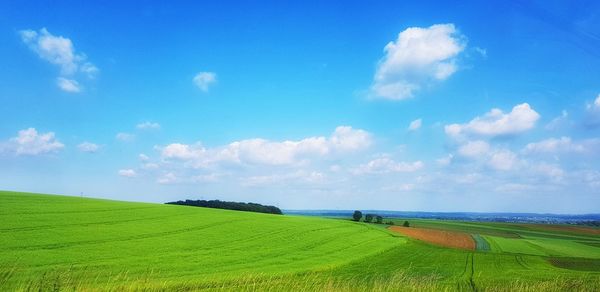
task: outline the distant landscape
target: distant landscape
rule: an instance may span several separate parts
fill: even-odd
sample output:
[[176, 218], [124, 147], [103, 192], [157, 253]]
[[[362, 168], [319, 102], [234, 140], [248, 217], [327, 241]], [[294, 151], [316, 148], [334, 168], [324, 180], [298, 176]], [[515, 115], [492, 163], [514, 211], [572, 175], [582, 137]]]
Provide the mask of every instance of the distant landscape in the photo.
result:
[[[373, 210], [365, 210], [366, 213], [373, 213], [388, 217], [418, 218], [425, 219], [456, 220], [468, 221], [497, 222], [543, 223], [554, 224], [572, 224], [577, 225], [600, 226], [600, 214], [586, 214], [580, 215], [558, 214], [515, 213], [486, 213], [464, 212], [419, 212], [397, 211]], [[315, 216], [330, 217], [350, 217], [354, 211], [348, 210], [283, 210], [284, 214], [295, 215]]]
[[[537, 291], [541, 290], [588, 291], [600, 289], [600, 228], [563, 224], [481, 222], [473, 220], [425, 219], [402, 212], [352, 213], [347, 212], [300, 215], [300, 211], [287, 211], [282, 215], [174, 205], [124, 202], [86, 198], [1, 191], [0, 196], [0, 280], [1, 291], [119, 291], [206, 290], [215, 291], [248, 290], [288, 291], [441, 290], [476, 291], [517, 290]], [[431, 216], [440, 216], [433, 213], [409, 213]]]

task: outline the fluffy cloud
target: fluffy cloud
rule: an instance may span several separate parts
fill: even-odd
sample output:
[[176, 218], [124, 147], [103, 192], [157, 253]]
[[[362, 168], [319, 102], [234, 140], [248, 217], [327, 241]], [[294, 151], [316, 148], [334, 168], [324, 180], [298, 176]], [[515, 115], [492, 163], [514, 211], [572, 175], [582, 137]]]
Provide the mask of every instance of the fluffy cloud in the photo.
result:
[[490, 150], [490, 146], [487, 142], [479, 140], [477, 141], [469, 141], [459, 147], [457, 153], [464, 157], [473, 158], [475, 158], [480, 157], [488, 154]]
[[84, 142], [80, 144], [76, 147], [80, 150], [79, 151], [87, 153], [95, 153], [99, 150], [100, 146], [96, 144], [89, 142]]
[[80, 85], [79, 84], [76, 80], [60, 77], [58, 78], [57, 79], [57, 84], [60, 89], [66, 92], [75, 93], [77, 93], [81, 91]]
[[385, 55], [378, 65], [371, 88], [371, 95], [389, 100], [400, 100], [413, 97], [414, 93], [423, 87], [433, 82], [445, 80], [458, 70], [457, 57], [465, 48], [465, 37], [458, 33], [453, 24], [437, 24], [427, 28], [415, 27], [409, 28], [399, 33], [397, 40], [387, 44], [384, 49]]
[[422, 161], [408, 162], [397, 162], [387, 157], [383, 157], [372, 160], [365, 164], [358, 166], [360, 167], [353, 172], [356, 174], [378, 174], [394, 172], [414, 172], [420, 170], [424, 168], [424, 164]]
[[117, 133], [115, 137], [117, 139], [124, 142], [129, 142], [131, 141], [136, 137], [132, 134], [127, 133], [119, 132], [121, 133]]
[[118, 174], [121, 176], [131, 178], [136, 177], [137, 175], [136, 171], [132, 169], [122, 169], [118, 171]]
[[160, 129], [160, 124], [155, 122], [145, 121], [147, 122], [140, 123], [136, 125], [137, 130], [138, 129], [145, 130], [156, 130]]
[[309, 171], [299, 170], [291, 173], [264, 175], [246, 177], [241, 180], [241, 185], [248, 187], [263, 187], [261, 186], [271, 187], [275, 185], [306, 184], [312, 185], [322, 183], [324, 182], [326, 177], [323, 173], [316, 171]]
[[[494, 147], [487, 142], [482, 140], [476, 140], [474, 141], [467, 141], [460, 145], [459, 146], [456, 152], [457, 156], [464, 158], [466, 162], [474, 162], [478, 163], [469, 167], [477, 167], [477, 164], [485, 166], [494, 170], [499, 170], [503, 171], [512, 170], [522, 163], [517, 154], [507, 149]], [[454, 155], [450, 154], [446, 159], [438, 160], [441, 165], [447, 165], [453, 162]]]
[[208, 91], [210, 86], [217, 82], [216, 73], [212, 72], [199, 72], [193, 79], [194, 84], [203, 91], [206, 92]]
[[483, 116], [477, 117], [465, 124], [451, 124], [445, 126], [445, 131], [447, 135], [456, 139], [464, 138], [465, 135], [488, 136], [486, 137], [506, 136], [518, 134], [524, 132], [533, 128], [540, 117], [541, 116], [526, 103], [522, 103], [513, 107], [512, 111], [505, 114], [502, 110], [495, 108], [490, 111]]
[[10, 139], [4, 148], [9, 152], [13, 152], [17, 155], [37, 155], [56, 152], [64, 148], [64, 145], [55, 138], [55, 134], [52, 132], [42, 134], [37, 132], [36, 128], [30, 128], [19, 131], [17, 136]]
[[341, 126], [336, 128], [330, 137], [311, 137], [296, 141], [271, 141], [259, 138], [237, 141], [222, 147], [208, 149], [199, 144], [191, 145], [176, 143], [170, 144], [161, 149], [162, 159], [187, 161], [195, 167], [206, 167], [217, 163], [224, 162], [243, 164], [278, 165], [291, 165], [300, 163], [305, 159], [311, 157], [321, 157], [330, 154], [349, 152], [361, 150], [370, 146], [372, 142], [371, 135], [366, 131], [346, 126]]
[[415, 131], [421, 128], [422, 124], [422, 118], [421, 120], [420, 118], [413, 121], [409, 124], [408, 130], [413, 131]]
[[570, 152], [584, 152], [585, 148], [583, 145], [574, 143], [570, 137], [564, 137], [564, 136], [559, 139], [553, 138], [548, 139], [537, 142], [527, 144], [524, 149], [524, 152], [529, 153], [547, 153]]
[[71, 78], [64, 78], [79, 73], [83, 74], [90, 78], [94, 78], [99, 71], [97, 67], [88, 61], [85, 54], [76, 52], [71, 40], [62, 36], [56, 36], [51, 34], [46, 28], [42, 28], [37, 32], [33, 30], [24, 30], [20, 31], [20, 35], [23, 42], [42, 59], [50, 63], [60, 67], [60, 76], [57, 81], [59, 88], [67, 92], [73, 93], [80, 92], [80, 87], [77, 81]]
[[500, 170], [505, 171], [511, 170], [517, 166], [520, 161], [519, 160], [516, 154], [508, 150], [503, 149], [492, 153], [488, 161], [488, 165], [492, 168], [496, 170]]

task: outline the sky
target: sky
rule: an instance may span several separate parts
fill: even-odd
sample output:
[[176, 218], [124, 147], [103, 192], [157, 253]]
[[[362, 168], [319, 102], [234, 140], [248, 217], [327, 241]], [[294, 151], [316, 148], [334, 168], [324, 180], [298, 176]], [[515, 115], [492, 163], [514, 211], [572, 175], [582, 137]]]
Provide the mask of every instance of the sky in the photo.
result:
[[285, 209], [369, 209], [417, 211], [600, 213], [600, 1], [462, 1], [457, 4], [431, 1], [232, 1], [166, 3], [155, 1], [90, 3], [85, 1], [2, 1], [0, 9], [0, 189], [149, 202], [163, 202], [182, 199], [216, 199], [273, 204]]

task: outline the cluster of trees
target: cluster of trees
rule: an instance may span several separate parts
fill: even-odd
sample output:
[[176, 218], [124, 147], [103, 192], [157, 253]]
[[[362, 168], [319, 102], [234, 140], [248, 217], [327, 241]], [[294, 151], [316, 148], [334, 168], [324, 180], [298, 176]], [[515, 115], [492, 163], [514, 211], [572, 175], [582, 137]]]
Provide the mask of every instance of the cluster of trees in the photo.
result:
[[167, 204], [180, 205], [212, 208], [233, 210], [254, 212], [274, 214], [282, 214], [282, 211], [278, 208], [274, 206], [264, 205], [254, 203], [232, 202], [216, 200], [187, 200], [183, 201], [170, 202], [165, 203]]
[[[373, 219], [375, 219], [375, 223], [380, 224], [384, 223], [383, 222], [383, 217], [379, 215], [373, 214], [366, 214], [364, 220], [364, 222], [371, 223], [373, 222]], [[356, 210], [353, 214], [353, 220], [358, 222], [362, 219], [363, 215], [361, 211]], [[409, 227], [410, 225], [408, 221], [404, 221], [403, 226], [405, 227]], [[390, 220], [390, 221], [385, 222], [385, 224], [392, 225], [394, 225], [394, 222]]]
[[[376, 224], [381, 224], [383, 223], [383, 217], [379, 215], [373, 214], [366, 214], [363, 222], [372, 223], [374, 219]], [[357, 210], [358, 211], [354, 211], [353, 216], [353, 220], [355, 221], [359, 221], [361, 220], [363, 216], [362, 212]]]

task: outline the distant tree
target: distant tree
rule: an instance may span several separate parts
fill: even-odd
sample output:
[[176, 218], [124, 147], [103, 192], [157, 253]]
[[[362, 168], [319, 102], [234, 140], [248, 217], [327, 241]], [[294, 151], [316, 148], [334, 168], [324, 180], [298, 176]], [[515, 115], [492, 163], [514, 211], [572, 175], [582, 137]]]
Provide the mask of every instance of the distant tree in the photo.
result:
[[382, 224], [383, 222], [383, 217], [378, 215], [374, 218], [376, 218], [376, 223], [378, 224]]
[[373, 221], [374, 215], [372, 214], [366, 214], [364, 221], [368, 223], [371, 223]]
[[408, 221], [404, 221], [403, 226], [406, 227], [410, 227], [410, 225]]
[[225, 209], [241, 211], [245, 211], [265, 213], [276, 214], [282, 214], [282, 211], [278, 208], [274, 206], [263, 205], [254, 203], [232, 202], [216, 200], [187, 200], [183, 201], [169, 202], [165, 204], [184, 205], [198, 207], [214, 208], [221, 209]]
[[360, 221], [362, 217], [363, 216], [361, 211], [356, 210], [355, 212], [354, 210], [353, 216], [353, 220], [356, 221]]
[[394, 222], [393, 221], [389, 221], [385, 223], [388, 225], [394, 225]]

